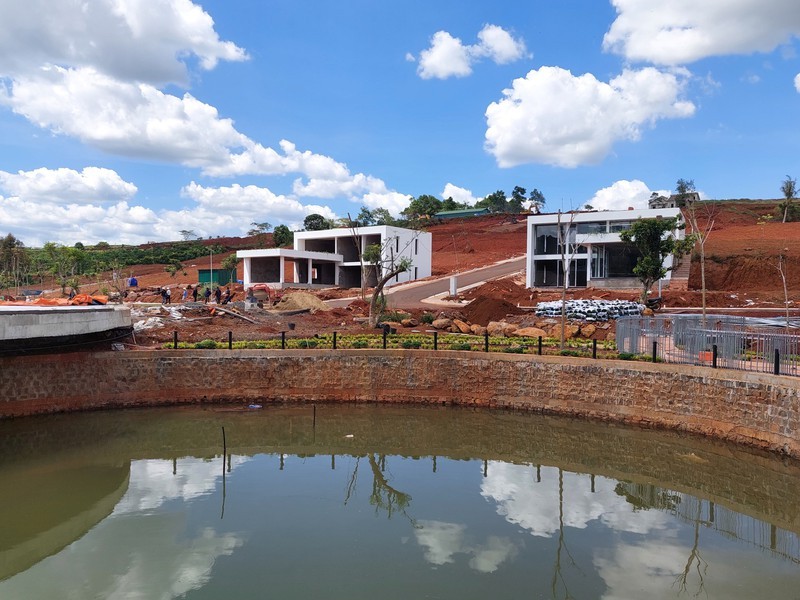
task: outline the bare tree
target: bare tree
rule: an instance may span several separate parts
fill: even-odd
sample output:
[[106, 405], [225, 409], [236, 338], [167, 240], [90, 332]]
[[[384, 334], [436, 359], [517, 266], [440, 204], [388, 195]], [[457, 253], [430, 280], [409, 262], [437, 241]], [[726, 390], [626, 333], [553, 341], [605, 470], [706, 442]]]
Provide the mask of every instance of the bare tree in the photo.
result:
[[787, 175], [781, 186], [781, 191], [784, 195], [785, 201], [783, 204], [783, 217], [782, 222], [786, 223], [789, 216], [791, 203], [797, 194], [797, 189], [796, 180]]
[[562, 213], [559, 209], [557, 223], [557, 237], [559, 250], [561, 255], [562, 277], [561, 285], [562, 289], [561, 308], [560, 350], [564, 351], [565, 341], [566, 319], [566, 295], [569, 284], [569, 279], [571, 264], [577, 251], [579, 245], [574, 237], [573, 222], [576, 214], [570, 210], [569, 214], [569, 220], [562, 224]]
[[[690, 235], [692, 235], [697, 245], [699, 252], [701, 276], [701, 296], [703, 327], [705, 327], [707, 307], [706, 293], [705, 250], [705, 244], [714, 227], [716, 216], [719, 210], [719, 206], [708, 202], [699, 203], [692, 199], [687, 198], [686, 205], [686, 216], [691, 228]], [[705, 224], [701, 227], [698, 220], [698, 212], [700, 212]]]
[[785, 315], [786, 321], [786, 328], [790, 328], [789, 298], [787, 282], [787, 260], [785, 254], [789, 249], [784, 247], [778, 256], [778, 262], [775, 266], [781, 278], [784, 294]]
[[363, 251], [363, 259], [374, 268], [377, 280], [370, 302], [369, 326], [375, 328], [383, 310], [379, 305], [383, 295], [383, 289], [390, 280], [399, 274], [409, 270], [413, 263], [412, 259], [402, 254], [418, 236], [414, 235], [399, 252], [396, 257], [395, 252], [396, 238], [390, 237], [381, 244], [372, 244]]

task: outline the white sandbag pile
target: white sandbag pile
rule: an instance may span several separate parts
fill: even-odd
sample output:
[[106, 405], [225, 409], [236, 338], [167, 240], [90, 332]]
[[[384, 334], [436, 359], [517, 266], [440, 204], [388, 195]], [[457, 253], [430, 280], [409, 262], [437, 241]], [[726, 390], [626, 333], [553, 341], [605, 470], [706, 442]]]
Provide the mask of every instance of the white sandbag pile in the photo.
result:
[[[623, 300], [567, 300], [566, 305], [566, 315], [568, 319], [588, 321], [605, 321], [625, 316], [637, 316], [641, 314], [645, 307], [639, 303]], [[535, 311], [536, 317], [544, 317], [561, 318], [562, 301], [538, 302]]]

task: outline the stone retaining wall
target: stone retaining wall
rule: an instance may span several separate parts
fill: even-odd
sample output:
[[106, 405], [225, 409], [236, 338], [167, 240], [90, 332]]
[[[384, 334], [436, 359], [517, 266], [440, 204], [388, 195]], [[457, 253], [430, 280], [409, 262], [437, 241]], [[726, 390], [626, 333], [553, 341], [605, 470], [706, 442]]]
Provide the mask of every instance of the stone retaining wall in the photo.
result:
[[49, 412], [181, 403], [218, 402], [262, 403], [296, 401], [334, 402], [438, 403], [522, 409], [695, 432], [800, 457], [800, 379], [701, 367], [631, 362], [447, 351], [363, 350], [331, 351], [296, 350], [278, 351], [248, 350], [109, 352], [0, 358], [0, 418]]

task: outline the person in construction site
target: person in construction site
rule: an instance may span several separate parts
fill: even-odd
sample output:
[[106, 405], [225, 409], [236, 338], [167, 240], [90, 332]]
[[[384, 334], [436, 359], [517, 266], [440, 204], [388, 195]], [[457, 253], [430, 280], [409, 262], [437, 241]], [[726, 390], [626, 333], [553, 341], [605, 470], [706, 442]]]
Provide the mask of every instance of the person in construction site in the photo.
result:
[[215, 300], [217, 304], [221, 304], [221, 301], [222, 293], [219, 287], [220, 286], [217, 286], [214, 291]]

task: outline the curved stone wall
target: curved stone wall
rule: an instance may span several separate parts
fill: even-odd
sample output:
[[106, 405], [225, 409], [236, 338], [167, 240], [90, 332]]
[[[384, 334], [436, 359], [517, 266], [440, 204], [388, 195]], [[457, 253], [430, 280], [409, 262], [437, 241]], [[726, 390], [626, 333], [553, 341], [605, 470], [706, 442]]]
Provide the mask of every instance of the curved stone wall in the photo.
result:
[[446, 351], [392, 350], [308, 351], [219, 350], [84, 353], [0, 358], [0, 418], [49, 412], [181, 403], [218, 402], [260, 403], [296, 401], [341, 402], [434, 403], [510, 408], [576, 416], [694, 432], [800, 457], [800, 379], [701, 367], [573, 358]]

